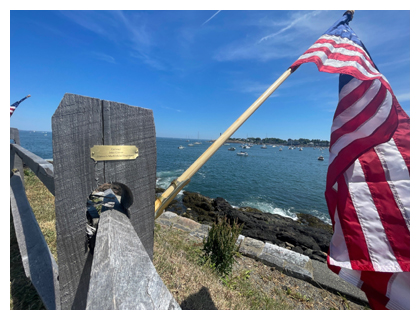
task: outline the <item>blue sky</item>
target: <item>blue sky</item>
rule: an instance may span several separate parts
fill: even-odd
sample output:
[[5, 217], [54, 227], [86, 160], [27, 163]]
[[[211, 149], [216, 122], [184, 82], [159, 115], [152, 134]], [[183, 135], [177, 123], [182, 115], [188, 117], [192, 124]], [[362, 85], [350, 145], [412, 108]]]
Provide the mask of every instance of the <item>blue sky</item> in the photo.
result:
[[[31, 93], [31, 98], [22, 103], [10, 120], [10, 126], [23, 130], [51, 131], [51, 117], [65, 93], [73, 93], [153, 109], [157, 137], [215, 139], [231, 125], [275, 80], [343, 14], [345, 10], [333, 11], [243, 10], [183, 10], [77, 11], [16, 11], [10, 10], [10, 104]], [[338, 97], [338, 76], [319, 72], [314, 64], [305, 64], [287, 79], [232, 137], [262, 137], [325, 139], [329, 140], [331, 123]], [[389, 81], [403, 109], [410, 115], [410, 11], [369, 11], [357, 10], [350, 25], [366, 46], [379, 69]]]

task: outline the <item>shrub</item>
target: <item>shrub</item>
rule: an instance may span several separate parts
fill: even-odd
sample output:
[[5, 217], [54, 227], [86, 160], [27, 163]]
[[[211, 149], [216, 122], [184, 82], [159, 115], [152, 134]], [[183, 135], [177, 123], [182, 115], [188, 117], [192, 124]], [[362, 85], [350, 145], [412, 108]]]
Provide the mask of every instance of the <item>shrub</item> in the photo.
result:
[[203, 257], [205, 261], [210, 261], [210, 264], [213, 265], [217, 272], [222, 276], [229, 275], [232, 271], [234, 260], [234, 255], [238, 250], [238, 246], [236, 245], [236, 241], [242, 229], [243, 225], [238, 225], [237, 221], [234, 221], [232, 225], [231, 225], [229, 220], [225, 217], [217, 219], [217, 223], [213, 223], [212, 228], [209, 230], [208, 237], [204, 238], [203, 243], [204, 247], [203, 250], [204, 254]]

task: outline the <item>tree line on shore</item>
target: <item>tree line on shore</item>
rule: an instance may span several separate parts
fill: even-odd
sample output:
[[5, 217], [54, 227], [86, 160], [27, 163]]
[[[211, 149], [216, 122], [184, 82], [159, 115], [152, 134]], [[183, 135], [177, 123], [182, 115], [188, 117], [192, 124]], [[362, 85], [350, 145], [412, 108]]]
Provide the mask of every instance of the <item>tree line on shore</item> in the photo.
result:
[[255, 137], [252, 137], [248, 138], [231, 138], [231, 140], [233, 140], [240, 141], [244, 143], [261, 144], [267, 144], [290, 145], [298, 145], [303, 146], [308, 145], [319, 146], [323, 146], [328, 147], [329, 145], [329, 141], [327, 140], [315, 139], [307, 139], [303, 138], [297, 139], [290, 139], [286, 140], [278, 138], [264, 138], [262, 139], [258, 137], [254, 138]]

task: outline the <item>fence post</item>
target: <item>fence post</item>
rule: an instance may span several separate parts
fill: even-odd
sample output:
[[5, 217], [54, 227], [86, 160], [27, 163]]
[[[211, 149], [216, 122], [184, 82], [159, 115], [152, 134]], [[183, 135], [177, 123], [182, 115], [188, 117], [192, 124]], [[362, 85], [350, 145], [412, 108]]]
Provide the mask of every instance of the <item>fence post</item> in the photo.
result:
[[159, 276], [151, 260], [125, 212], [124, 207], [119, 204], [124, 200], [124, 195], [119, 198], [109, 188], [104, 193], [99, 223], [97, 231], [87, 303], [87, 310], [177, 310], [181, 309]]
[[[14, 169], [14, 168], [18, 170], [20, 172], [20, 176], [23, 182], [24, 173], [23, 170], [23, 163], [21, 158], [17, 156], [16, 155], [15, 151], [11, 147], [10, 154], [10, 170]], [[19, 129], [15, 128], [10, 128], [10, 139], [15, 141], [14, 142], [15, 144], [20, 145]]]
[[[133, 195], [133, 202], [129, 209], [130, 220], [150, 259], [153, 260], [153, 240], [156, 169], [156, 137], [152, 110], [127, 105], [73, 94], [65, 94], [52, 119], [54, 174], [58, 262], [60, 279], [61, 309], [85, 309], [93, 257], [87, 246], [86, 227], [86, 204], [88, 195], [100, 185], [107, 182], [117, 182], [126, 185]], [[135, 146], [138, 150], [138, 157], [132, 160], [96, 161], [92, 159], [91, 148], [97, 145], [122, 145]]]

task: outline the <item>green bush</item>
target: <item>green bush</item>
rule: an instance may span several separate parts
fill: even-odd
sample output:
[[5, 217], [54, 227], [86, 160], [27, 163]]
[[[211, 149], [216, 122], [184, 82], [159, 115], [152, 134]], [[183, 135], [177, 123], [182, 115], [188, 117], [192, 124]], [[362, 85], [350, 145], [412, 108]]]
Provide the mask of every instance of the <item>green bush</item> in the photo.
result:
[[237, 221], [234, 221], [232, 225], [231, 225], [229, 220], [225, 217], [217, 219], [217, 223], [213, 223], [212, 228], [209, 230], [208, 237], [204, 238], [203, 243], [204, 246], [203, 251], [204, 252], [203, 257], [205, 261], [210, 261], [211, 264], [221, 276], [229, 275], [232, 271], [234, 260], [234, 255], [238, 250], [238, 246], [236, 245], [236, 241], [242, 229], [243, 225], [238, 225]]

